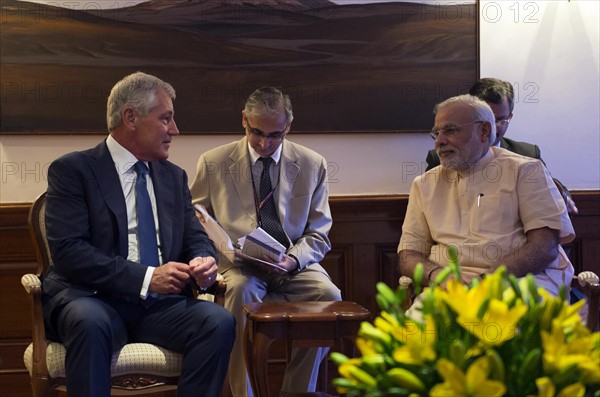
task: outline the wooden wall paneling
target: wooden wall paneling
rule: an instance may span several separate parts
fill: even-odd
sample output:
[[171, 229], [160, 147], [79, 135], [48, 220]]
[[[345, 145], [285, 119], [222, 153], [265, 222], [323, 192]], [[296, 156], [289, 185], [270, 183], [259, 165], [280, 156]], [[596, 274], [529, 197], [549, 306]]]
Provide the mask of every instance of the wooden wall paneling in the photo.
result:
[[573, 198], [579, 209], [579, 214], [571, 215], [571, 219], [576, 233], [576, 240], [571, 244], [573, 250], [571, 258], [577, 274], [577, 272], [588, 270], [600, 274], [600, 201], [597, 191], [574, 192]]
[[600, 237], [595, 239], [582, 240], [581, 258], [580, 260], [582, 264], [581, 269], [582, 271], [587, 270], [592, 271], [599, 275], [600, 275]]
[[574, 217], [583, 216], [596, 216], [600, 215], [600, 199], [599, 197], [600, 191], [596, 190], [592, 190], [588, 191], [584, 191], [572, 192], [572, 197], [576, 204], [579, 210], [579, 214]]
[[20, 281], [23, 274], [35, 272], [37, 268], [32, 244], [29, 235], [27, 224], [27, 216], [32, 203], [0, 204], [0, 395], [4, 397], [31, 397], [30, 377], [24, 366], [22, 357], [25, 349], [31, 339], [31, 321], [29, 305]]
[[3, 397], [31, 397], [32, 393], [29, 374], [25, 371], [13, 370], [3, 370], [0, 374], [0, 395]]
[[377, 246], [379, 254], [378, 262], [381, 276], [379, 280], [385, 283], [393, 289], [397, 289], [400, 276], [398, 255], [397, 254], [397, 243], [392, 246], [387, 245], [385, 246]]
[[597, 192], [579, 192], [573, 195], [573, 199], [579, 209], [579, 214], [571, 215], [571, 220], [575, 229], [575, 241], [568, 245], [572, 246], [571, 259], [575, 268], [575, 273], [587, 270], [600, 273], [600, 241], [600, 202]]
[[[25, 335], [30, 336], [32, 328], [29, 307], [29, 302], [21, 284], [21, 279], [22, 275], [36, 270], [35, 263], [22, 263], [10, 264], [3, 264], [0, 270], [0, 289], [1, 293], [0, 302], [0, 336], [7, 338], [19, 338]], [[17, 308], [22, 310], [15, 310]]]
[[23, 353], [31, 341], [32, 328], [31, 323], [30, 306], [20, 281], [22, 275], [36, 270], [36, 264], [29, 262], [0, 264], [0, 396], [5, 397], [18, 397], [31, 396], [30, 379], [23, 363]]
[[375, 298], [375, 289], [376, 283], [382, 280], [393, 285], [393, 272], [397, 272], [397, 262], [390, 258], [384, 263], [382, 257], [393, 258], [401, 234], [401, 226], [406, 208], [407, 199], [405, 195], [399, 196], [372, 196], [334, 197], [330, 198], [330, 204], [333, 216], [333, 225], [330, 235], [334, 251], [338, 245], [351, 244], [353, 254], [352, 261], [347, 261], [346, 266], [351, 285], [350, 289], [343, 290], [343, 299], [352, 300], [357, 302], [369, 309], [372, 313], [376, 313], [378, 309]]
[[351, 265], [353, 256], [353, 246], [350, 244], [337, 244], [326, 256], [321, 262], [321, 264], [328, 273], [334, 283], [341, 291], [344, 298], [347, 291], [351, 290], [353, 281], [352, 278], [353, 277], [352, 273], [348, 271]]
[[354, 300], [368, 309], [374, 316], [377, 312], [377, 306], [375, 298], [375, 285], [381, 276], [379, 267], [377, 261], [378, 254], [376, 248], [373, 244], [366, 244], [362, 238], [355, 248], [358, 254], [352, 270], [355, 276], [356, 283], [354, 284], [350, 300]]
[[18, 203], [20, 204], [0, 205], [0, 263], [35, 261], [35, 256], [27, 225], [27, 217], [32, 203]]

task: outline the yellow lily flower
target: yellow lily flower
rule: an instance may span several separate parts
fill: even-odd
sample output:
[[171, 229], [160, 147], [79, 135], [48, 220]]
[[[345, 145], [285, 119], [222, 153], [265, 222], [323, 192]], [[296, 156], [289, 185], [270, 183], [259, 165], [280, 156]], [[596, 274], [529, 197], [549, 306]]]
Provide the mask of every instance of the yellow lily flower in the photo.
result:
[[393, 359], [397, 362], [407, 364], [413, 364], [420, 365], [427, 362], [436, 360], [435, 342], [436, 344], [436, 329], [435, 324], [431, 316], [427, 314], [423, 331], [418, 324], [411, 320], [406, 321], [405, 327], [398, 327], [393, 334], [395, 338], [405, 344], [395, 349], [392, 354]]
[[572, 305], [571, 305], [557, 297], [550, 294], [545, 290], [540, 289], [539, 292], [543, 299], [542, 307], [543, 309], [540, 325], [542, 329], [547, 330], [551, 329], [552, 321], [559, 320], [562, 328], [566, 330], [575, 330], [578, 332], [582, 331], [583, 326], [579, 311], [581, 307], [585, 304], [585, 300], [581, 300]]
[[365, 371], [359, 367], [361, 360], [357, 358], [348, 360], [340, 365], [338, 369], [340, 374], [341, 375], [355, 385], [363, 388], [370, 389], [376, 386], [377, 382], [375, 378]]
[[486, 278], [476, 287], [470, 289], [459, 281], [453, 279], [447, 282], [447, 290], [436, 290], [438, 296], [457, 313], [461, 314], [469, 318], [476, 318], [480, 307], [489, 296], [489, 282]]
[[580, 383], [577, 383], [567, 386], [558, 393], [557, 397], [583, 397], [585, 394], [585, 387]]
[[388, 334], [392, 334], [395, 329], [401, 326], [398, 323], [388, 315], [385, 315], [388, 313], [382, 312], [380, 317], [377, 317], [374, 321], [375, 327], [379, 329]]
[[461, 314], [457, 319], [460, 325], [487, 345], [498, 346], [515, 336], [517, 323], [527, 311], [527, 306], [523, 305], [520, 301], [513, 307], [509, 309], [507, 303], [496, 299], [492, 299], [482, 319]]
[[391, 341], [391, 337], [389, 334], [367, 322], [362, 322], [358, 334], [359, 337], [372, 341], [374, 345], [379, 344], [383, 346], [387, 346]]
[[528, 397], [555, 397], [555, 386], [552, 381], [549, 377], [543, 377], [541, 378], [537, 378], [535, 382], [538, 390], [538, 395], [529, 395]]
[[[502, 278], [503, 272], [498, 271], [482, 280], [479, 285], [470, 289], [457, 280], [449, 280], [446, 291], [440, 293], [440, 297], [459, 315], [458, 320], [462, 327], [470, 332], [486, 344], [495, 346], [500, 345], [514, 336], [516, 331], [516, 324], [527, 311], [527, 307], [520, 300], [509, 310], [508, 302], [514, 302], [514, 296], [506, 295], [502, 293]], [[491, 297], [492, 298], [486, 311], [481, 320], [478, 316], [482, 304]]]
[[492, 299], [500, 299], [506, 302], [509, 302], [504, 296], [504, 290], [506, 290], [504, 283], [504, 281], [506, 274], [506, 267], [501, 265], [495, 272], [491, 274], [486, 276], [482, 283], [485, 282], [485, 286], [487, 290], [487, 296]]
[[[360, 359], [349, 359], [344, 356], [332, 356], [344, 379], [336, 379], [335, 388], [348, 395], [400, 395], [414, 397], [425, 395], [436, 397], [499, 396], [522, 397], [525, 390], [533, 392], [527, 397], [580, 397], [593, 394], [600, 383], [600, 333], [593, 333], [584, 326], [579, 314], [583, 301], [572, 305], [564, 298], [552, 296], [537, 286], [532, 275], [516, 280], [507, 274], [505, 267], [499, 267], [496, 272], [467, 286], [456, 280], [448, 280], [443, 287], [435, 284], [423, 291], [422, 320], [410, 319], [397, 304], [397, 297], [402, 291], [377, 295], [382, 312], [372, 323], [362, 323], [356, 343], [362, 354]], [[438, 279], [452, 271], [455, 276], [461, 272], [457, 264], [451, 264]], [[508, 380], [514, 381], [514, 387], [508, 387]]]
[[600, 383], [600, 333], [589, 334], [588, 336], [578, 338], [571, 341], [566, 341], [564, 332], [557, 321], [553, 325], [551, 333], [544, 331], [541, 332], [543, 351], [543, 361], [545, 370], [549, 373], [557, 373], [574, 364], [582, 371], [583, 379], [586, 383]]
[[339, 373], [346, 378], [352, 380], [352, 376], [350, 374], [350, 369], [351, 367], [355, 367], [360, 364], [361, 360], [358, 358], [352, 358], [341, 364], [338, 368]]
[[438, 384], [433, 387], [430, 392], [430, 397], [461, 397], [478, 396], [502, 397], [506, 392], [506, 387], [502, 382], [488, 379], [490, 369], [487, 357], [481, 357], [473, 362], [465, 374], [452, 362], [443, 358], [438, 361], [437, 369], [444, 380], [444, 383]]
[[[566, 302], [562, 302], [561, 309], [557, 315], [553, 319], [553, 324], [556, 323], [570, 335], [567, 337], [577, 337], [590, 334], [590, 330], [586, 328], [579, 313], [579, 311], [586, 301], [582, 299], [572, 305], [567, 304]], [[556, 297], [552, 297], [552, 299], [560, 299]]]
[[549, 377], [537, 378], [535, 382], [538, 390], [538, 395], [530, 395], [527, 397], [583, 397], [585, 394], [585, 387], [581, 383], [577, 383], [569, 385], [564, 388], [557, 394], [555, 385]]
[[357, 337], [355, 342], [358, 350], [359, 350], [362, 356], [369, 356], [374, 355], [379, 353], [375, 347], [374, 343], [370, 340], [363, 338], [359, 336], [360, 337]]

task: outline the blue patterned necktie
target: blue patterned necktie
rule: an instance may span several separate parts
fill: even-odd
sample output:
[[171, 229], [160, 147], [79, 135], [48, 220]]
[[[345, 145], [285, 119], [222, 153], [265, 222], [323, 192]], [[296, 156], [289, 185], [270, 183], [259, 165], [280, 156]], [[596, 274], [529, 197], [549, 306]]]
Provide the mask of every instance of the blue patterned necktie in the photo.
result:
[[273, 160], [271, 157], [260, 157], [259, 159], [263, 164], [263, 168], [260, 180], [260, 203], [259, 208], [261, 223], [261, 227], [270, 235], [278, 241], [285, 247], [289, 248], [289, 243], [281, 224], [274, 204], [273, 192], [270, 175], [270, 166]]
[[138, 222], [138, 239], [139, 263], [150, 266], [159, 266], [158, 248], [155, 223], [150, 199], [147, 188], [147, 175], [149, 171], [146, 165], [139, 160], [134, 166], [134, 170], [137, 175], [135, 185], [136, 207]]

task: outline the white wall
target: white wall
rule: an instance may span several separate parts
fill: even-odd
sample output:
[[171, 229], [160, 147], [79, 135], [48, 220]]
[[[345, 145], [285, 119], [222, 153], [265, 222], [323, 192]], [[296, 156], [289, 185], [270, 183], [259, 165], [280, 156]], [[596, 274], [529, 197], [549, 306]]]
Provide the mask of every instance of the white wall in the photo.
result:
[[[598, 22], [600, 18], [599, 3], [595, 0], [509, 1], [481, 1], [481, 77], [492, 76], [513, 82], [517, 95], [514, 118], [507, 135], [519, 140], [537, 143], [552, 174], [573, 190], [600, 189], [600, 116], [599, 39]], [[427, 135], [402, 134], [336, 135], [293, 135], [289, 138], [323, 153], [331, 164], [331, 194], [338, 195], [408, 193], [411, 181], [424, 165], [425, 153], [434, 143]], [[51, 161], [63, 153], [95, 146], [102, 136], [34, 136], [16, 135], [0, 137], [0, 203], [17, 202], [30, 202], [46, 188], [46, 168]], [[197, 157], [203, 151], [232, 140], [238, 136], [182, 136], [176, 138], [171, 150], [171, 160], [183, 167], [193, 177]]]
[[[317, 150], [327, 158], [329, 163], [331, 193], [336, 195], [408, 193], [413, 178], [424, 170], [426, 165], [424, 159], [427, 151], [433, 142], [428, 135], [411, 134], [343, 135], [292, 135], [288, 138]], [[3, 169], [0, 196], [1, 202], [31, 201], [40, 193], [46, 189], [47, 168], [52, 160], [61, 154], [90, 147], [95, 145], [104, 137], [98, 135], [93, 137], [81, 135], [67, 136], [14, 136], [2, 136], [0, 157]], [[170, 150], [170, 160], [183, 167], [188, 173], [191, 183], [195, 174], [196, 162], [200, 153], [214, 147], [241, 137], [243, 132], [238, 135], [214, 136], [181, 135], [175, 138]]]
[[600, 188], [600, 90], [599, 67], [599, 2], [595, 0], [503, 1], [481, 1], [481, 77], [496, 77], [512, 82], [515, 87], [518, 100], [507, 136], [520, 140], [537, 143], [541, 147], [542, 156], [553, 175], [573, 190], [596, 189]]

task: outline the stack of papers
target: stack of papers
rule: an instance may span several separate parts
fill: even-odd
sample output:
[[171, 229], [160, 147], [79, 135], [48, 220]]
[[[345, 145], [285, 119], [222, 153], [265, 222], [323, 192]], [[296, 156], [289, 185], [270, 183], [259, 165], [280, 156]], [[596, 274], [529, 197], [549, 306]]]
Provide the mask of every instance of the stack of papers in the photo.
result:
[[267, 233], [261, 228], [256, 229], [251, 233], [243, 237], [238, 240], [239, 245], [235, 246], [226, 232], [210, 214], [206, 210], [201, 204], [195, 204], [194, 206], [199, 215], [200, 221], [210, 239], [213, 241], [218, 251], [232, 262], [240, 261], [251, 264], [260, 268], [267, 273], [285, 274], [287, 270], [277, 265], [278, 262], [282, 260], [286, 250], [284, 246]]
[[286, 248], [261, 228], [259, 227], [246, 236], [239, 239], [239, 244], [244, 254], [251, 256], [264, 259], [264, 260], [269, 259], [275, 262], [281, 261], [286, 250]]

